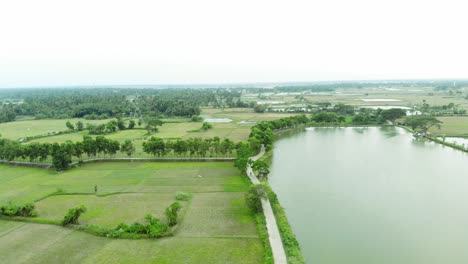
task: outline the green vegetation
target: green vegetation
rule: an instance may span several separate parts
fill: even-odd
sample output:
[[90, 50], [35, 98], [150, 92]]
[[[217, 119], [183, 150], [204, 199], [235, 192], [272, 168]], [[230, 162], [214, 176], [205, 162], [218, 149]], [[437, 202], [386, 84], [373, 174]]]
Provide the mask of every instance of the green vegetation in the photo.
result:
[[437, 135], [460, 137], [468, 137], [468, 117], [465, 116], [461, 117], [448, 117], [444, 116], [442, 117], [437, 117], [437, 119], [441, 121], [443, 125], [440, 128], [436, 127], [429, 128], [429, 132], [432, 134]]
[[177, 192], [176, 196], [176, 200], [181, 201], [186, 201], [190, 200], [191, 196], [191, 194], [190, 193], [182, 192]]
[[204, 122], [202, 126], [201, 130], [206, 131], [209, 129], [212, 129], [213, 127], [213, 125], [209, 123], [205, 122]]
[[[84, 136], [82, 141], [74, 143], [70, 141], [61, 144], [55, 143], [51, 144], [47, 143], [34, 143], [23, 145], [11, 140], [0, 138], [0, 159], [9, 161], [23, 159], [27, 159], [31, 162], [39, 161], [44, 162], [50, 157], [53, 165], [56, 170], [63, 170], [68, 169], [74, 156], [81, 161], [84, 153], [88, 158], [95, 157], [99, 154], [113, 156], [119, 151], [130, 156], [135, 152], [135, 148], [132, 142], [128, 140], [121, 146], [117, 140], [108, 139], [100, 135], [94, 139], [89, 136]], [[199, 138], [193, 138], [186, 140], [168, 141], [166, 142], [160, 138], [151, 137], [149, 141], [143, 143], [143, 151], [154, 156], [160, 157], [170, 155], [174, 156], [205, 157], [208, 155], [222, 156], [231, 155], [235, 148], [235, 144], [227, 138], [221, 141], [219, 137], [203, 140]]]
[[258, 213], [262, 213], [263, 211], [262, 207], [261, 200], [262, 199], [266, 198], [266, 196], [263, 186], [260, 184], [256, 185], [252, 185], [249, 189], [245, 195], [246, 204], [253, 212]]
[[[453, 117], [465, 114], [468, 107], [468, 97], [462, 89], [466, 83], [437, 83], [413, 82], [379, 84], [359, 83], [325, 84], [275, 87], [267, 90], [258, 88], [246, 89], [103, 89], [85, 91], [77, 89], [26, 90], [16, 93], [6, 90], [0, 92], [0, 124], [0, 132], [0, 159], [50, 163], [58, 170], [66, 170], [73, 161], [82, 161], [84, 157], [216, 157], [237, 156], [235, 166], [244, 174], [250, 157], [258, 152], [262, 143], [270, 153], [276, 132], [305, 125], [320, 126], [377, 125], [402, 122], [419, 134], [467, 135], [468, 123], [465, 117]], [[0, 207], [3, 216], [12, 215], [18, 220], [54, 224], [59, 223], [71, 208], [68, 218], [74, 228], [95, 235], [114, 238], [142, 238], [175, 236], [153, 243], [146, 241], [118, 241], [98, 253], [90, 252], [88, 262], [113, 261], [112, 255], [118, 248], [120, 256], [119, 261], [187, 261], [179, 256], [182, 249], [192, 253], [189, 259], [195, 262], [260, 262], [259, 256], [263, 251], [265, 264], [273, 262], [263, 217], [259, 212], [259, 202], [265, 191], [271, 201], [290, 263], [303, 263], [299, 247], [276, 196], [268, 187], [254, 186], [249, 189], [247, 180], [223, 165], [208, 163], [189, 163], [153, 164], [152, 163], [121, 163], [91, 164], [61, 172], [0, 166], [0, 203], [10, 205]], [[77, 236], [93, 245], [104, 239], [67, 229], [69, 239], [63, 241], [72, 245], [84, 244], [72, 238]], [[233, 257], [229, 261], [195, 245], [219, 247], [218, 242], [233, 247], [225, 254]], [[259, 178], [265, 178], [269, 172], [267, 156], [251, 164]], [[202, 116], [208, 118], [228, 118], [234, 121], [227, 123], [197, 123], [203, 121]], [[407, 111], [397, 108], [404, 106], [414, 113], [418, 111], [424, 114], [404, 118]], [[38, 217], [21, 213], [25, 206], [32, 207], [31, 212], [38, 211]], [[34, 223], [21, 224], [34, 233], [39, 229]], [[4, 241], [0, 220], [0, 247], [10, 248]], [[43, 120], [11, 121], [32, 118], [52, 118], [61, 118], [61, 120]], [[46, 227], [44, 233], [60, 233], [64, 230]], [[50, 260], [50, 256], [36, 258], [38, 262]], [[247, 247], [249, 254], [240, 253], [239, 249]], [[52, 247], [43, 256], [60, 249]], [[79, 209], [81, 204], [86, 205], [86, 212]], [[70, 254], [83, 262], [82, 256]], [[129, 249], [137, 249], [141, 254], [136, 254]], [[6, 231], [14, 227], [4, 224]], [[232, 241], [231, 237], [236, 237], [240, 242]], [[438, 131], [441, 121], [445, 125]], [[159, 251], [153, 254], [156, 244]], [[23, 234], [12, 231], [16, 236]]]
[[[34, 200], [38, 214], [34, 221], [47, 224], [0, 221], [0, 252], [4, 261], [46, 263], [61, 261], [69, 261], [85, 263], [144, 262], [199, 263], [262, 263], [264, 251], [253, 216], [242, 198], [249, 187], [230, 162], [196, 162], [146, 163], [116, 162], [89, 164], [59, 173], [38, 169], [0, 165], [0, 203], [23, 204]], [[79, 225], [70, 225], [71, 228], [61, 228], [57, 226], [69, 209], [82, 205], [88, 209], [79, 216]], [[177, 212], [177, 224], [172, 228], [163, 220], [168, 207]], [[182, 210], [173, 202], [176, 198], [182, 206]], [[143, 239], [151, 237], [160, 238], [156, 240]], [[93, 190], [98, 185], [97, 196]], [[114, 240], [110, 238], [128, 238], [120, 240]]]
[[20, 206], [9, 203], [8, 205], [0, 206], [0, 216], [5, 216], [12, 217], [16, 216], [25, 217], [33, 217], [37, 216], [37, 211], [36, 213], [34, 204], [30, 203]]
[[218, 105], [218, 100], [225, 101], [230, 105], [235, 106], [234, 99], [240, 97], [240, 92], [225, 90], [214, 94], [217, 90], [191, 89], [103, 89], [39, 89], [5, 90], [0, 95], [0, 99], [4, 97], [22, 102], [15, 104], [5, 104], [1, 109], [1, 122], [12, 121], [17, 116], [33, 116], [37, 119], [50, 118], [61, 118], [84, 117], [91, 120], [111, 117], [128, 116], [138, 113], [150, 116], [162, 115], [167, 116], [184, 116], [189, 117], [200, 114], [200, 106], [211, 104]]
[[266, 183], [263, 187], [265, 188], [267, 195], [272, 207], [280, 232], [287, 257], [289, 263], [295, 264], [296, 263], [305, 263], [301, 251], [300, 246], [295, 236], [287, 219], [286, 213], [280, 204], [275, 193], [271, 189]]
[[77, 224], [79, 219], [80, 215], [86, 212], [86, 207], [83, 205], [79, 205], [81, 206], [70, 209], [66, 215], [64, 217], [61, 224], [64, 226], [71, 224]]
[[436, 127], [440, 129], [441, 125], [440, 125], [442, 122], [436, 118], [432, 116], [420, 115], [416, 116], [411, 116], [406, 118], [404, 122], [405, 125], [410, 127], [414, 133], [419, 134], [426, 135], [428, 130], [433, 127]]
[[167, 224], [171, 227], [177, 224], [178, 216], [179, 211], [181, 208], [182, 207], [180, 203], [176, 201], [177, 202], [172, 203], [168, 208], [167, 207], [165, 212], [166, 214], [167, 220]]

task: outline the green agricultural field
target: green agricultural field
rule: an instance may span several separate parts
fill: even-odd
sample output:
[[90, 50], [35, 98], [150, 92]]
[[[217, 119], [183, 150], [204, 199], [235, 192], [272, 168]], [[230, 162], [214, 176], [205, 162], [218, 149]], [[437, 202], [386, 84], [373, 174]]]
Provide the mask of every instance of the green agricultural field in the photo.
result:
[[[46, 143], [54, 143], [56, 142], [61, 143], [65, 142], [69, 140], [74, 142], [83, 140], [83, 135], [88, 135], [88, 131], [83, 131], [52, 136], [35, 139], [27, 142], [28, 143], [35, 142]], [[147, 131], [140, 129], [133, 129], [127, 130], [119, 131], [115, 133], [104, 135], [106, 138], [116, 140], [122, 142], [128, 139], [133, 140], [138, 140], [147, 137]], [[94, 137], [97, 135], [89, 135]]]
[[443, 122], [441, 125], [441, 129], [434, 127], [430, 129], [430, 132], [438, 135], [453, 136], [468, 137], [468, 117], [464, 116], [462, 117], [437, 117], [437, 119]]
[[0, 134], [6, 138], [15, 140], [30, 136], [47, 135], [51, 133], [67, 130], [66, 124], [67, 120], [74, 124], [79, 121], [81, 121], [86, 124], [87, 123], [97, 124], [104, 123], [108, 122], [110, 120], [96, 120], [74, 119], [46, 119], [44, 120], [30, 120], [10, 122], [4, 123], [0, 123]]
[[[119, 131], [111, 134], [103, 135], [109, 139], [117, 140], [121, 143], [128, 139], [133, 140], [137, 151], [135, 156], [146, 156], [144, 155], [140, 155], [142, 151], [141, 145], [144, 140], [148, 139], [152, 136], [167, 139], [184, 139], [192, 137], [209, 138], [217, 136], [222, 139], [227, 138], [237, 142], [240, 141], [247, 140], [250, 133], [250, 129], [253, 124], [221, 123], [214, 123], [213, 128], [206, 131], [197, 131], [203, 124], [199, 122], [183, 122], [181, 123], [166, 123], [159, 127], [159, 131], [154, 133], [148, 134], [147, 130], [141, 129], [135, 129]], [[77, 132], [39, 138], [26, 142], [29, 143], [33, 142], [48, 143], [62, 143], [68, 141], [81, 141], [84, 135], [88, 135], [88, 131], [80, 131], [82, 132]], [[90, 136], [95, 137], [95, 135]]]
[[[185, 204], [186, 210], [174, 236], [162, 239], [124, 240], [99, 237], [71, 229], [54, 225], [16, 222], [0, 220], [0, 254], [6, 263], [181, 263], [263, 263], [263, 247], [258, 236], [256, 224], [253, 215], [245, 205], [244, 194], [249, 185], [248, 180], [240, 175], [231, 162], [169, 162], [165, 163], [133, 162], [90, 163], [89, 164], [60, 173], [40, 169], [8, 166], [0, 165], [0, 205], [10, 202], [21, 203], [35, 201], [39, 219], [59, 221], [69, 208], [84, 204], [89, 210], [80, 217], [80, 224], [92, 224], [107, 227], [113, 227], [122, 222], [130, 224], [136, 221], [143, 221], [143, 217], [149, 213], [164, 220], [164, 209], [175, 200], [175, 194], [180, 191], [192, 193], [192, 200]], [[47, 196], [61, 189], [66, 194]], [[98, 188], [97, 196], [93, 191], [96, 184]]]
[[251, 108], [227, 108], [223, 109], [217, 108], [202, 108], [202, 115], [211, 117], [212, 118], [228, 118], [232, 119], [236, 123], [241, 121], [254, 122], [270, 120], [278, 119], [284, 117], [292, 116], [298, 114], [290, 113], [257, 113]]

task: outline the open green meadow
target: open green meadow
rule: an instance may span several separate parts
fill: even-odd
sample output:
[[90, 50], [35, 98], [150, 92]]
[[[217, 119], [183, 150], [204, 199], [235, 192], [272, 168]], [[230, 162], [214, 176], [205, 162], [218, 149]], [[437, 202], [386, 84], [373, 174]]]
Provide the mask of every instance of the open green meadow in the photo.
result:
[[[222, 139], [227, 138], [236, 142], [248, 140], [252, 124], [224, 123], [213, 123], [213, 128], [206, 131], [196, 131], [202, 127], [202, 123], [196, 122], [186, 122], [184, 123], [166, 123], [159, 127], [159, 131], [154, 133], [148, 134], [147, 130], [141, 129], [135, 129], [119, 131], [111, 134], [103, 135], [108, 139], [117, 140], [121, 143], [128, 139], [133, 141], [136, 151], [133, 157], [148, 157], [148, 154], [144, 153], [142, 145], [143, 142], [153, 136], [168, 140], [185, 139], [197, 137], [202, 138], [212, 138], [217, 136]], [[77, 132], [64, 134], [53, 136], [43, 137], [31, 140], [25, 143], [26, 144], [34, 142], [45, 143], [62, 143], [70, 140], [74, 142], [83, 140], [83, 135], [88, 135], [88, 131]], [[127, 157], [126, 154], [118, 152], [115, 157]], [[95, 137], [95, 135], [90, 136]]]
[[[103, 238], [55, 225], [17, 222], [0, 220], [0, 254], [6, 263], [184, 263], [261, 263], [263, 259], [263, 247], [259, 238], [254, 217], [244, 203], [244, 194], [249, 185], [248, 180], [240, 175], [230, 162], [111, 162], [89, 164], [60, 173], [34, 168], [15, 167], [0, 165], [0, 204], [35, 202], [38, 215], [36, 222], [59, 222], [69, 209], [82, 204], [89, 210], [80, 217], [80, 224], [92, 224], [111, 228], [120, 223], [142, 222], [145, 215], [150, 214], [164, 220], [164, 209], [173, 202], [177, 192], [188, 192], [193, 196], [189, 202], [184, 203], [184, 213], [173, 237], [151, 240], [130, 240]], [[98, 193], [94, 193], [95, 184], [98, 188]], [[59, 194], [51, 195], [59, 190]]]
[[74, 119], [45, 119], [41, 120], [29, 120], [10, 122], [4, 123], [0, 123], [0, 134], [5, 138], [17, 140], [25, 137], [34, 136], [44, 135], [46, 136], [50, 133], [58, 132], [67, 130], [66, 124], [67, 120], [74, 124], [79, 121], [81, 121], [84, 123], [99, 124], [108, 122], [110, 120], [96, 120]]
[[437, 117], [437, 119], [443, 122], [440, 129], [434, 127], [430, 129], [430, 132], [434, 134], [441, 135], [449, 136], [468, 137], [468, 119], [467, 115], [462, 117]]
[[277, 119], [290, 116], [298, 115], [294, 113], [273, 113], [269, 112], [263, 113], [257, 113], [251, 108], [227, 108], [223, 109], [217, 108], [202, 108], [202, 116], [208, 116], [211, 118], [227, 118], [232, 119], [235, 123], [243, 121], [250, 122], [255, 122], [271, 120]]

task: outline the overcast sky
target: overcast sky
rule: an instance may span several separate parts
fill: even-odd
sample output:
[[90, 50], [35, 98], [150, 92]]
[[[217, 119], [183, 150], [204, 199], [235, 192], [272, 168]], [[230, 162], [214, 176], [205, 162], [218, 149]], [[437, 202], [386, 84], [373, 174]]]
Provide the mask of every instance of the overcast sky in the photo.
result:
[[9, 1], [0, 1], [0, 87], [64, 85], [227, 83], [369, 79], [468, 78], [468, 7], [466, 1], [443, 0], [311, 0], [307, 1], [239, 0], [194, 0], [186, 1], [172, 0], [154, 1], [83, 0], [77, 1], [55, 0]]

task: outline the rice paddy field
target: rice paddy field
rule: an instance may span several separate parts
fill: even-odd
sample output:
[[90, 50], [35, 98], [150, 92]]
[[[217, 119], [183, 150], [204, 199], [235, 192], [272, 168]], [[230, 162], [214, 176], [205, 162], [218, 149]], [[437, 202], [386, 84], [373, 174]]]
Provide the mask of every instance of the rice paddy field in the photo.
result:
[[[263, 263], [263, 247], [259, 238], [254, 217], [244, 203], [244, 195], [249, 185], [248, 180], [240, 175], [230, 162], [112, 162], [89, 164], [60, 173], [36, 168], [15, 167], [0, 165], [0, 204], [34, 202], [39, 215], [35, 222], [59, 222], [70, 208], [84, 204], [88, 210], [80, 217], [80, 224], [92, 224], [111, 228], [120, 223], [141, 222], [147, 213], [163, 219], [165, 208], [174, 201], [177, 192], [189, 192], [193, 197], [185, 205], [184, 214], [173, 237], [152, 240], [148, 239], [137, 240], [115, 239], [99, 237], [72, 229], [49, 224], [19, 222], [0, 220], [0, 254], [4, 263]], [[58, 190], [63, 192], [58, 195], [50, 195]], [[94, 193], [94, 185], [98, 186], [98, 192]]]
[[438, 120], [442, 121], [441, 128], [439, 129], [434, 127], [430, 129], [430, 132], [434, 134], [439, 135], [459, 137], [468, 137], [468, 119], [467, 115], [462, 117], [437, 117]]

